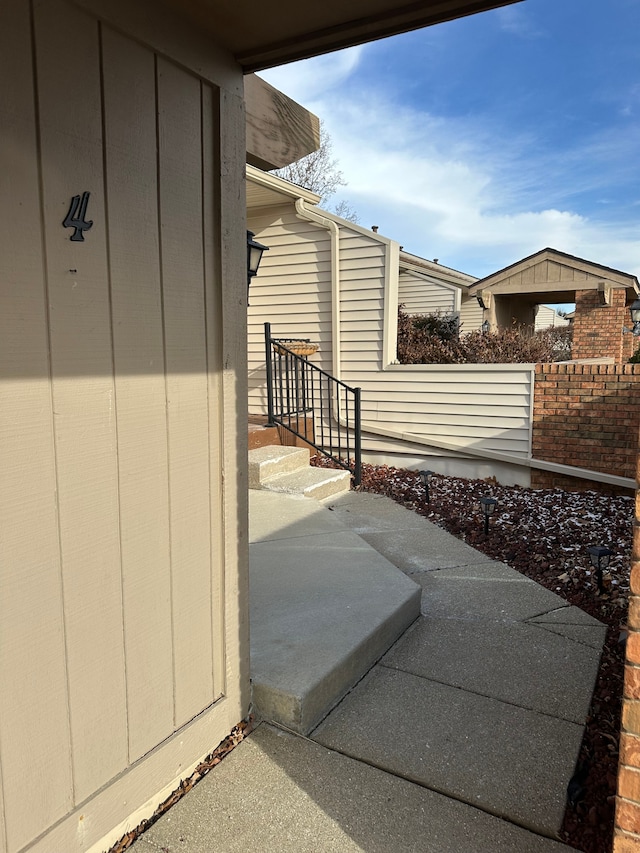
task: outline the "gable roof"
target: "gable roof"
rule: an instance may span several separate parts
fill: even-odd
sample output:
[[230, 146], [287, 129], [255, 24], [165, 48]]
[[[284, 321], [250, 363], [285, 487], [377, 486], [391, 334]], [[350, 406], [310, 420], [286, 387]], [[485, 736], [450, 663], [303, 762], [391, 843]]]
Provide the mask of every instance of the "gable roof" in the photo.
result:
[[537, 297], [546, 301], [574, 301], [566, 296], [578, 290], [597, 290], [603, 287], [628, 290], [628, 298], [633, 299], [640, 291], [638, 279], [633, 275], [547, 247], [542, 250], [477, 281], [470, 289], [472, 296], [484, 290], [490, 290], [494, 295], [509, 294]]
[[440, 282], [449, 282], [450, 284], [463, 289], [465, 293], [469, 287], [477, 281], [476, 277], [467, 274], [441, 264], [439, 262], [428, 260], [412, 254], [401, 249], [400, 254], [400, 271], [406, 270], [429, 279], [435, 278]]

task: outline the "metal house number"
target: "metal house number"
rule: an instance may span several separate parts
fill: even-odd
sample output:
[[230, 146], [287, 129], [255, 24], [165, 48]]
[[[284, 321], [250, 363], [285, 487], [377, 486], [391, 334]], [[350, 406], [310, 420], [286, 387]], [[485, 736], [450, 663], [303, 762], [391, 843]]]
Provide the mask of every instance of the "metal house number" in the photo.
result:
[[73, 196], [66, 216], [62, 223], [65, 228], [75, 228], [74, 232], [70, 238], [71, 241], [80, 242], [84, 241], [84, 232], [90, 229], [93, 224], [92, 220], [86, 220], [86, 215], [90, 192], [86, 191], [79, 195]]

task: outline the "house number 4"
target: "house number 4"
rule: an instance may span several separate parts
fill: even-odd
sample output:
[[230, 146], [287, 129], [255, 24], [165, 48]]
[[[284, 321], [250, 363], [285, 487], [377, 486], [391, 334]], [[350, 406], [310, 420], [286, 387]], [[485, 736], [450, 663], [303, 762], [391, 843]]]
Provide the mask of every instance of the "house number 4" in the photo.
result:
[[72, 241], [80, 242], [84, 241], [84, 231], [89, 230], [93, 224], [93, 220], [86, 220], [86, 215], [90, 192], [86, 191], [79, 195], [73, 196], [66, 216], [62, 223], [65, 228], [74, 228], [74, 232], [69, 239]]

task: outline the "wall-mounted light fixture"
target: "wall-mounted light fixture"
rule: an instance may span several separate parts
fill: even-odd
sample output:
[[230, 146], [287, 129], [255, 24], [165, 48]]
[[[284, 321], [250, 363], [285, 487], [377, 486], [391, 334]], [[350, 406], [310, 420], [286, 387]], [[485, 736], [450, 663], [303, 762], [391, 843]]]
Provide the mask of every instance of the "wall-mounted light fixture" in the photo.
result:
[[248, 290], [253, 277], [257, 275], [258, 271], [264, 251], [269, 250], [269, 247], [262, 244], [254, 239], [254, 232], [247, 230], [247, 262]]
[[600, 593], [604, 592], [603, 577], [603, 572], [608, 567], [613, 551], [607, 547], [601, 546], [591, 546], [587, 549], [589, 554], [591, 565], [595, 568], [598, 590]]
[[489, 518], [494, 513], [497, 503], [497, 499], [493, 497], [481, 497], [479, 500], [484, 517], [484, 532], [487, 536], [489, 529]]
[[636, 299], [629, 307], [630, 312], [633, 325], [631, 329], [623, 326], [623, 331], [632, 334], [637, 337], [640, 336], [640, 299]]
[[481, 326], [481, 330], [484, 335], [490, 331], [490, 324], [488, 320], [484, 320]]
[[492, 293], [489, 289], [485, 289], [476, 294], [476, 298], [480, 307], [484, 310], [489, 310], [491, 306], [492, 297]]

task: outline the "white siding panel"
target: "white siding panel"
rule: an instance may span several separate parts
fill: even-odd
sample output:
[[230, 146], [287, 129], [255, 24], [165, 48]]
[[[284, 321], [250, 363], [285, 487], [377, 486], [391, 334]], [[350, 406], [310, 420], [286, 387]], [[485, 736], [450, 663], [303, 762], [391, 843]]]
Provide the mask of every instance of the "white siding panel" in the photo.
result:
[[311, 360], [324, 369], [331, 370], [331, 309], [330, 264], [331, 250], [329, 233], [320, 226], [300, 219], [291, 207], [284, 213], [281, 208], [274, 208], [269, 214], [262, 210], [256, 218], [249, 218], [248, 227], [256, 234], [256, 239], [270, 248], [263, 257], [259, 273], [251, 283], [248, 316], [249, 407], [250, 413], [262, 413], [264, 409], [265, 383], [264, 322], [270, 322], [272, 336], [287, 338], [308, 338], [320, 347]]
[[461, 332], [464, 334], [480, 329], [484, 318], [483, 310], [475, 297], [462, 300], [460, 311]]
[[[529, 427], [532, 380], [529, 366], [413, 366], [384, 368], [383, 353], [385, 303], [391, 291], [387, 276], [391, 274], [387, 257], [392, 248], [383, 240], [340, 224], [340, 330], [342, 379], [348, 384], [362, 388], [363, 420], [400, 432], [409, 431], [427, 438], [431, 436], [462, 447], [472, 446], [524, 455], [529, 453]], [[249, 315], [250, 411], [261, 412], [264, 404], [264, 359], [262, 322], [269, 319], [274, 336], [310, 338], [321, 346], [318, 353], [310, 359], [331, 372], [331, 312], [329, 234], [319, 226], [299, 221], [293, 212], [274, 208], [268, 216], [264, 210], [248, 226], [271, 248], [252, 287]], [[423, 300], [414, 308], [419, 313], [449, 312], [455, 311], [456, 289], [406, 274], [399, 281]], [[479, 311], [478, 327], [483, 320], [475, 299], [466, 312], [467, 319]], [[392, 446], [394, 439], [370, 439], [374, 445]], [[326, 260], [326, 267], [316, 264], [320, 252]], [[296, 248], [289, 255], [289, 240]], [[283, 230], [288, 230], [288, 239], [284, 239]]]
[[449, 315], [455, 312], [455, 290], [435, 281], [430, 281], [406, 271], [400, 274], [398, 288], [398, 303], [404, 306], [405, 312], [409, 314], [436, 314]]
[[343, 377], [345, 382], [362, 387], [363, 422], [377, 423], [382, 427], [441, 440], [463, 447], [485, 448], [525, 456], [529, 455], [529, 433], [531, 398], [533, 384], [531, 367], [518, 366], [513, 369], [501, 365], [463, 366], [440, 366], [434, 365], [395, 367], [386, 371], [378, 371], [369, 383], [361, 370], [352, 370], [343, 358]]

